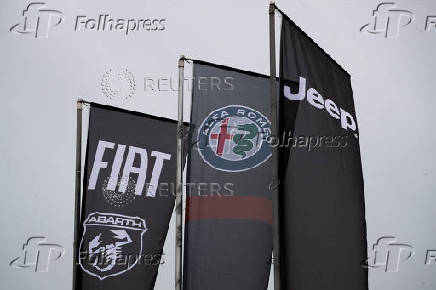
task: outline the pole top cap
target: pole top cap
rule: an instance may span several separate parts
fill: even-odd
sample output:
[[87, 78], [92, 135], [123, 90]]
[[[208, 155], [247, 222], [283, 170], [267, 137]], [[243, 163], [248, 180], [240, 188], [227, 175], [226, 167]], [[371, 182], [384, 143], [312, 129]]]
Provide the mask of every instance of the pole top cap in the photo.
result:
[[185, 56], [184, 55], [180, 55], [179, 62], [179, 67], [184, 67]]
[[276, 10], [275, 1], [273, 0], [270, 1], [269, 9], [269, 13], [271, 14], [275, 14], [275, 8]]

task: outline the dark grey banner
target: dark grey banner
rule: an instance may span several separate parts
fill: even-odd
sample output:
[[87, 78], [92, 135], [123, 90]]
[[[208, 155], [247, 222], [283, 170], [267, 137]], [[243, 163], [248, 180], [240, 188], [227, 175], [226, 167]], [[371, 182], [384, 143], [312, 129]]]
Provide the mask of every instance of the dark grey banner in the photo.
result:
[[280, 146], [280, 195], [282, 230], [282, 271], [283, 289], [311, 290], [315, 289], [348, 290], [368, 290], [367, 270], [360, 265], [367, 257], [367, 249], [364, 192], [359, 143], [359, 136], [350, 78], [348, 74], [287, 17], [283, 15], [281, 42], [280, 69], [281, 73], [280, 96], [280, 133], [278, 142]]
[[113, 290], [117, 289], [144, 290], [153, 290], [159, 265], [166, 260], [162, 251], [174, 205], [174, 191], [176, 167], [176, 122], [170, 120], [99, 105], [92, 104], [90, 110], [88, 139], [84, 179], [84, 191], [82, 208], [81, 229], [78, 239], [79, 247], [79, 260], [76, 290]]
[[[271, 150], [267, 141], [271, 133], [271, 124], [269, 120], [269, 77], [196, 61], [194, 65], [194, 83], [192, 104], [190, 146], [187, 164], [187, 182], [195, 185], [187, 188], [187, 198], [184, 275], [184, 290], [265, 290], [267, 287], [271, 263], [272, 240], [271, 223], [271, 195], [268, 187], [271, 179], [271, 166], [270, 162]], [[231, 85], [203, 86], [204, 80], [214, 80], [215, 84], [226, 81]]]

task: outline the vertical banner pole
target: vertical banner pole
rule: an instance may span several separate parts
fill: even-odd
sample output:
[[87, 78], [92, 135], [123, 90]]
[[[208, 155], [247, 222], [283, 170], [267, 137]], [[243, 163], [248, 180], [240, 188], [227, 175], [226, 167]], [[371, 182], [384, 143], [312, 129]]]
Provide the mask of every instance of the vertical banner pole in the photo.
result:
[[183, 201], [183, 169], [182, 164], [183, 160], [183, 156], [182, 144], [184, 131], [183, 124], [183, 104], [184, 82], [184, 67], [185, 57], [181, 55], [178, 64], [179, 73], [178, 94], [178, 115], [177, 138], [177, 154], [176, 195], [176, 203], [175, 207], [176, 213], [176, 237], [175, 260], [175, 290], [182, 290], [182, 240], [183, 236], [182, 221], [182, 217], [183, 209], [182, 205]]
[[[272, 151], [272, 181], [270, 185], [270, 189], [272, 192], [273, 236], [273, 252], [272, 257], [274, 269], [274, 290], [281, 290], [280, 286], [281, 282], [280, 277], [280, 242], [279, 209], [279, 203], [278, 188], [279, 184], [278, 177], [278, 152], [277, 147], [274, 142], [272, 142], [273, 146], [271, 147]], [[277, 129], [278, 117], [277, 85], [276, 80], [276, 59], [275, 36], [275, 6], [274, 1], [271, 1], [269, 8], [269, 30], [270, 52], [270, 80], [271, 110], [272, 140], [277, 139], [278, 141], [278, 127]]]
[[81, 168], [82, 134], [82, 112], [83, 104], [81, 100], [77, 100], [77, 118], [76, 141], [76, 156], [75, 179], [75, 195], [74, 220], [73, 253], [73, 271], [72, 290], [75, 290], [76, 286], [76, 280], [78, 260], [77, 237], [79, 225], [80, 225], [80, 204], [81, 182]]

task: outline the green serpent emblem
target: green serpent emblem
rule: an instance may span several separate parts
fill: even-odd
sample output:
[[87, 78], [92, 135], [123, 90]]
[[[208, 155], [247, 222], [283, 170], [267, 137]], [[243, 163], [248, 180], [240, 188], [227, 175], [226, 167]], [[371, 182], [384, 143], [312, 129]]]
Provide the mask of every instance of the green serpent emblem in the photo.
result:
[[235, 134], [233, 138], [233, 142], [237, 145], [233, 147], [233, 152], [238, 155], [242, 156], [242, 158], [246, 158], [246, 152], [251, 150], [253, 148], [253, 144], [251, 140], [257, 136], [259, 134], [258, 129], [254, 124], [246, 124], [242, 125], [238, 125], [237, 129], [241, 131], [244, 131], [248, 133]]

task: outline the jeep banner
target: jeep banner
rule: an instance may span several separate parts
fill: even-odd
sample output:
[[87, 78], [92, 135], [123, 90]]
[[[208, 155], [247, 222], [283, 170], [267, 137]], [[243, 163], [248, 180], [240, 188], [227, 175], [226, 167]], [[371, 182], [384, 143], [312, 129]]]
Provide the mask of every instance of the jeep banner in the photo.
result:
[[349, 74], [343, 69], [285, 15], [283, 15], [281, 38], [280, 67], [280, 138], [280, 163], [279, 167], [280, 181], [281, 231], [282, 235], [281, 276], [283, 289], [292, 289], [307, 290], [311, 289], [360, 290], [368, 290], [367, 271], [361, 264], [367, 257], [367, 249], [364, 192], [359, 143], [359, 135], [350, 78]]
[[[272, 239], [272, 205], [269, 187], [271, 176], [270, 148], [268, 142], [271, 132], [271, 123], [269, 119], [269, 78], [264, 76], [227, 67], [214, 65], [194, 60], [194, 83], [192, 101], [190, 144], [187, 166], [187, 194], [184, 271], [184, 289], [189, 290], [263, 290], [267, 289], [271, 263]], [[232, 85], [221, 85], [225, 80]]]
[[90, 111], [87, 149], [84, 173], [84, 190], [81, 214], [81, 228], [77, 238], [79, 250], [79, 264], [77, 270], [76, 290], [113, 290], [117, 289], [148, 290], [153, 289], [159, 265], [165, 261], [163, 246], [167, 233], [175, 199], [174, 193], [176, 168], [176, 122], [169, 120], [91, 103]]

